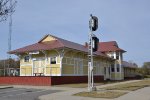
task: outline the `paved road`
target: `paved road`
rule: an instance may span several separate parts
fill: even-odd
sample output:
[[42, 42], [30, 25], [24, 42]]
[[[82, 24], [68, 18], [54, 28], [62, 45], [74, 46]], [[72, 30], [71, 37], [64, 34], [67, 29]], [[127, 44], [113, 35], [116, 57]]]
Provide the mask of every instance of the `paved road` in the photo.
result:
[[0, 89], [0, 100], [39, 100], [37, 98], [42, 95], [44, 95], [53, 93], [60, 92], [57, 90], [53, 90], [39, 89], [33, 89], [19, 88], [9, 88], [5, 89]]

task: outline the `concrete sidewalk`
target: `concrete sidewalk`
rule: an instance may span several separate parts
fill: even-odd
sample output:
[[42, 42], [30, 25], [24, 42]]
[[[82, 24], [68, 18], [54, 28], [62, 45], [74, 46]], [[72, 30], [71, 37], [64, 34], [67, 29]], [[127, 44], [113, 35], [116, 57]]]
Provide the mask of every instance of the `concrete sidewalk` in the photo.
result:
[[[39, 97], [40, 100], [150, 100], [150, 87], [145, 87], [147, 88], [140, 89], [136, 91], [132, 91], [127, 94], [124, 95], [118, 98], [112, 99], [96, 98], [85, 97], [73, 96], [72, 95], [79, 92], [87, 91], [87, 88], [76, 88], [60, 87], [50, 87], [50, 89], [55, 90], [62, 90], [62, 92], [52, 93], [54, 94], [44, 95]], [[96, 87], [99, 88], [110, 86], [121, 84], [129, 83], [134, 82], [141, 81], [139, 80], [134, 80], [130, 81], [120, 82], [117, 83], [109, 84], [98, 86]]]

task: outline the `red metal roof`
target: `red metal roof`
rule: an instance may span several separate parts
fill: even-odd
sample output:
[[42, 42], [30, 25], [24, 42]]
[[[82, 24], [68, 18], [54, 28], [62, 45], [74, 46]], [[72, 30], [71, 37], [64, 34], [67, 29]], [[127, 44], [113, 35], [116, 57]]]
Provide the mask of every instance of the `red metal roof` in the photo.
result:
[[[51, 35], [46, 35], [46, 36], [42, 38], [39, 42], [28, 46], [26, 46], [22, 48], [17, 49], [9, 52], [11, 54], [18, 54], [26, 52], [29, 52], [43, 50], [50, 50], [58, 48], [62, 48], [64, 47], [77, 50], [85, 52], [89, 52], [88, 51], [87, 47], [83, 46], [83, 45], [76, 43], [66, 40], [65, 40], [61, 38], [56, 37]], [[56, 40], [46, 42], [42, 42], [42, 40], [46, 38], [47, 36], [51, 36], [55, 38]], [[109, 58], [108, 56], [100, 52], [96, 52], [93, 54], [98, 55]]]
[[21, 53], [34, 51], [45, 50], [49, 50], [57, 48], [63, 47], [63, 46], [59, 41], [55, 40], [54, 41], [46, 42], [37, 43], [23, 47], [9, 52], [11, 54], [16, 54]]
[[126, 52], [126, 51], [118, 47], [118, 45], [116, 41], [110, 41], [108, 42], [101, 42], [99, 43], [99, 47], [98, 51], [103, 52], [117, 51], [119, 51]]

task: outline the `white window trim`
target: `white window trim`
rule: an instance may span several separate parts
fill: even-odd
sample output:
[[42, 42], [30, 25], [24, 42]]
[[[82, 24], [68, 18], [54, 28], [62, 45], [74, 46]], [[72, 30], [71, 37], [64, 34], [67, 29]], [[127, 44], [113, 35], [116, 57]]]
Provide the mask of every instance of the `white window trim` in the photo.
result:
[[32, 66], [32, 64], [21, 64], [20, 66], [22, 67], [23, 66]]
[[61, 76], [61, 74], [45, 74], [45, 76]]

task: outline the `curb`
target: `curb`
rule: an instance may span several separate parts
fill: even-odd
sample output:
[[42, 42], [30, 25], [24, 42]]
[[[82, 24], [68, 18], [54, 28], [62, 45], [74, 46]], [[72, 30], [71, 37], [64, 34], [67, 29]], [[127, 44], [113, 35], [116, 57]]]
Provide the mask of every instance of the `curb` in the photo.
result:
[[0, 87], [0, 89], [2, 89], [13, 88], [13, 86], [5, 86], [7, 87], [3, 86], [5, 87]]

